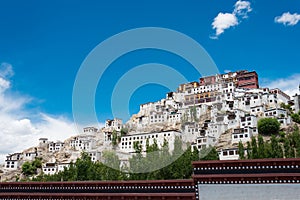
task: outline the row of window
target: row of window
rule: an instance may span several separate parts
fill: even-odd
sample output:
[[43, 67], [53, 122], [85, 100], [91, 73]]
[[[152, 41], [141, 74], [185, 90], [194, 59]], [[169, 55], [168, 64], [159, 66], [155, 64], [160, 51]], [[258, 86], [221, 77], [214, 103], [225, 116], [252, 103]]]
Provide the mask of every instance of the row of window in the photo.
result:
[[[154, 134], [156, 135], [148, 135], [140, 136], [126, 137], [122, 137], [122, 141], [129, 141], [134, 140], [138, 139], [137, 140], [141, 139], [145, 139], [150, 138], [148, 139], [153, 138], [158, 138], [158, 134]], [[169, 136], [170, 136], [170, 133], [166, 134], [165, 132], [164, 137]]]
[[248, 134], [241, 134], [237, 135], [239, 134], [235, 134], [233, 135], [234, 139], [236, 139], [241, 138], [239, 139], [244, 138], [248, 138]]
[[46, 172], [47, 171], [55, 171], [55, 169], [53, 168], [45, 168], [42, 170]]

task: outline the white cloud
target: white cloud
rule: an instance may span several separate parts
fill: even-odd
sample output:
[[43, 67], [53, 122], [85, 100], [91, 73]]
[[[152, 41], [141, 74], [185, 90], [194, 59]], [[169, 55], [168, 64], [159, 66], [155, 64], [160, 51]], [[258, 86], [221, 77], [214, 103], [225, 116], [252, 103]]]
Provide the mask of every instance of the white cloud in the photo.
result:
[[223, 33], [225, 32], [223, 31], [231, 27], [238, 25], [238, 21], [237, 17], [233, 14], [229, 13], [219, 13], [217, 17], [216, 16], [213, 23], [212, 24], [214, 30], [215, 28], [216, 32], [216, 36], [218, 36]]
[[[18, 95], [10, 91], [11, 83], [9, 79], [13, 74], [12, 66], [6, 63], [2, 64], [0, 70], [0, 136], [1, 140], [0, 151], [0, 163], [4, 163], [5, 156], [9, 153], [18, 152], [30, 147], [37, 145], [39, 137], [46, 137], [52, 140], [63, 140], [77, 133], [74, 124], [66, 118], [62, 116], [51, 116], [45, 113], [37, 113], [24, 108], [26, 104], [33, 99], [23, 95]], [[31, 120], [34, 118], [40, 120]]]
[[277, 23], [281, 23], [287, 26], [293, 26], [297, 24], [300, 20], [300, 14], [295, 13], [293, 14], [289, 13], [291, 12], [288, 12], [284, 13], [280, 16], [275, 17], [274, 21]]
[[243, 16], [241, 17], [246, 18], [248, 17], [248, 13], [252, 11], [251, 4], [249, 1], [242, 1], [240, 0], [235, 3], [233, 14], [234, 13], [236, 15]]
[[300, 74], [294, 74], [290, 76], [285, 78], [282, 78], [274, 80], [269, 81], [271, 80], [264, 79], [264, 82], [262, 83], [262, 87], [268, 87], [272, 89], [274, 88], [278, 88], [285, 92], [287, 94], [291, 96], [294, 96], [296, 93], [299, 94], [299, 89], [298, 89], [300, 82]]
[[249, 1], [243, 1], [239, 0], [235, 3], [234, 8], [234, 9], [232, 13], [224, 13], [220, 12], [214, 19], [213, 23], [212, 24], [212, 28], [216, 31], [214, 35], [209, 37], [212, 39], [218, 39], [219, 35], [221, 35], [225, 30], [238, 25], [241, 21], [242, 19], [247, 18], [248, 18], [248, 13], [252, 11], [251, 4]]

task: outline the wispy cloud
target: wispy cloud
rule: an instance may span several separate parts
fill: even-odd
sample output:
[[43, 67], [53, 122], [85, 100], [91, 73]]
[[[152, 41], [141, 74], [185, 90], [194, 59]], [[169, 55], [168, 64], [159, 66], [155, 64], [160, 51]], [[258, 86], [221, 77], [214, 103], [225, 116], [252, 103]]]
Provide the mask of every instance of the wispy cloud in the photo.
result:
[[223, 34], [225, 30], [236, 26], [240, 24], [243, 19], [248, 18], [248, 13], [252, 11], [251, 4], [249, 1], [243, 1], [239, 0], [235, 3], [233, 12], [231, 13], [223, 13], [221, 12], [215, 17], [213, 22], [212, 23], [212, 27], [215, 31], [214, 35], [210, 36], [211, 39], [218, 39], [219, 35]]
[[27, 103], [28, 103], [33, 99], [25, 95], [16, 94], [11, 91], [11, 83], [10, 79], [14, 74], [12, 65], [3, 62], [0, 66], [0, 136], [1, 140], [0, 151], [0, 163], [4, 163], [4, 155], [15, 152], [20, 151], [37, 144], [40, 137], [47, 137], [52, 140], [63, 140], [76, 133], [73, 122], [62, 116], [52, 116], [46, 113], [37, 113], [34, 111], [25, 109]]
[[287, 12], [285, 13], [284, 13], [280, 16], [275, 17], [274, 21], [277, 23], [280, 23], [285, 25], [286, 26], [293, 26], [297, 24], [300, 20], [300, 14], [295, 13], [293, 14], [289, 13], [291, 12]]
[[236, 2], [234, 8], [233, 14], [238, 15], [236, 16], [241, 16], [243, 18], [248, 18], [248, 13], [252, 11], [251, 4], [249, 1], [240, 1], [240, 0]]
[[287, 94], [291, 96], [294, 96], [297, 92], [299, 95], [299, 89], [298, 89], [300, 82], [300, 74], [294, 74], [290, 76], [285, 78], [281, 78], [273, 80], [263, 79], [265, 80], [261, 83], [262, 87], [277, 88], [281, 89], [282, 90]]

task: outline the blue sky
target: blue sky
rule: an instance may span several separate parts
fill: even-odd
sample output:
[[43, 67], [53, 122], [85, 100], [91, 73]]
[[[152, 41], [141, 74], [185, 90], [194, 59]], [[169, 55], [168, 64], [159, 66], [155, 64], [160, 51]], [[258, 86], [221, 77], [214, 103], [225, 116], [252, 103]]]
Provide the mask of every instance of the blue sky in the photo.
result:
[[[180, 1], [174, 0], [104, 1], [15, 1], [0, 1], [0, 61], [2, 73], [0, 77], [10, 84], [2, 90], [2, 105], [17, 104], [8, 111], [1, 107], [2, 116], [19, 121], [25, 119], [29, 120], [27, 125], [38, 131], [38, 136], [46, 134], [45, 127], [50, 127], [53, 120], [72, 131], [69, 125], [73, 123], [72, 114], [72, 91], [77, 72], [86, 56], [101, 42], [114, 35], [126, 30], [143, 27], [161, 27], [171, 29], [187, 35], [197, 41], [209, 54], [216, 64], [221, 73], [229, 70], [233, 71], [243, 69], [256, 70], [260, 77], [261, 85], [281, 88], [290, 93], [295, 92], [300, 80], [299, 59], [300, 45], [300, 0], [294, 0], [276, 1], [272, 0], [256, 1], [217, 0], [203, 1], [196, 0]], [[99, 84], [96, 96], [96, 112], [100, 122], [112, 117], [110, 105], [110, 96], [116, 82], [124, 73], [137, 65], [154, 62], [164, 64], [177, 69], [186, 76], [189, 81], [193, 81], [199, 78], [184, 59], [167, 52], [152, 50], [140, 50], [120, 57], [108, 69]], [[157, 100], [163, 97], [168, 88], [157, 85], [146, 85], [138, 89], [132, 96], [129, 105], [130, 114], [137, 112], [140, 103]], [[12, 133], [7, 129], [8, 134]], [[57, 132], [60, 130], [52, 129]]]

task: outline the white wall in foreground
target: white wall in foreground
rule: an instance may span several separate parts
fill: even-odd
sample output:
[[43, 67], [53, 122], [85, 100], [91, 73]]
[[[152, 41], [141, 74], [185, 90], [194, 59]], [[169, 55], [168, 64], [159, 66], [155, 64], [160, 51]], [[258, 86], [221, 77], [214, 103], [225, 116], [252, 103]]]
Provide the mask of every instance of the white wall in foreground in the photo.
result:
[[250, 200], [296, 200], [300, 199], [300, 184], [230, 184], [226, 185], [224, 184], [202, 185], [198, 185], [199, 189], [199, 200], [231, 200], [235, 199]]

